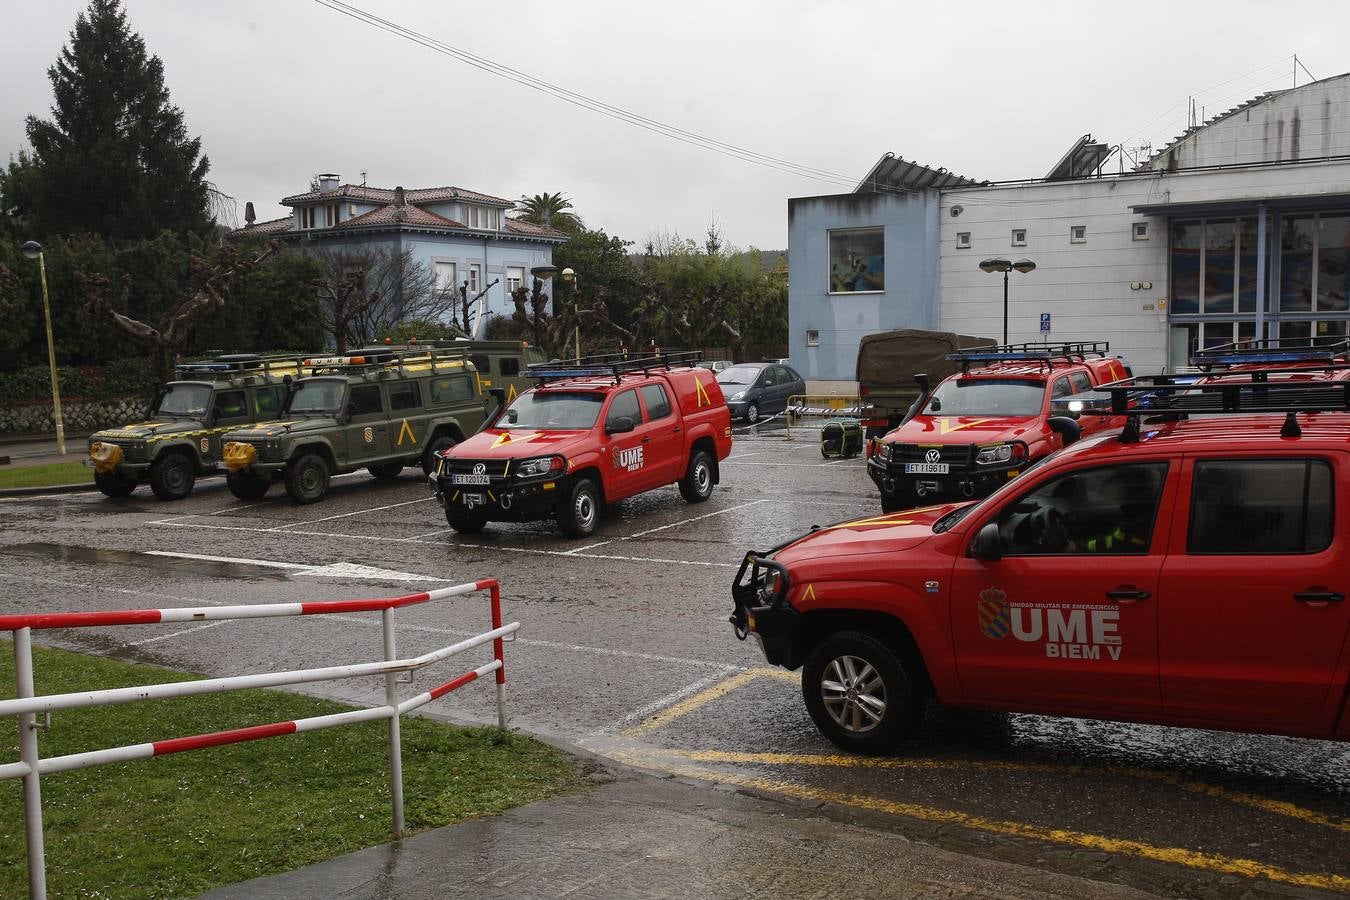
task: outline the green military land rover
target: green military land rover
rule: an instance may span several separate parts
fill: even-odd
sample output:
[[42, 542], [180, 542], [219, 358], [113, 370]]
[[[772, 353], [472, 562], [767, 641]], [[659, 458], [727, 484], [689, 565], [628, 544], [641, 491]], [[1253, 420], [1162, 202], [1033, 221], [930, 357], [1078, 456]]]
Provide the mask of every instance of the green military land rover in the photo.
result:
[[477, 431], [499, 402], [484, 390], [467, 346], [407, 348], [374, 347], [339, 356], [306, 359], [278, 420], [238, 429], [225, 434], [224, 459], [229, 490], [240, 499], [257, 499], [279, 480], [295, 503], [314, 503], [325, 495], [331, 476], [364, 468], [378, 479], [395, 479], [405, 466], [419, 465], [427, 475], [436, 467], [440, 453]]
[[94, 467], [96, 487], [108, 497], [127, 497], [142, 481], [148, 480], [155, 495], [162, 500], [178, 500], [190, 495], [198, 476], [215, 473], [221, 458], [223, 434], [236, 428], [278, 416], [287, 393], [283, 380], [300, 374], [300, 357], [264, 357], [256, 355], [222, 355], [206, 361], [182, 364], [176, 367], [177, 379], [157, 389], [147, 420], [97, 432], [89, 438], [87, 465]]

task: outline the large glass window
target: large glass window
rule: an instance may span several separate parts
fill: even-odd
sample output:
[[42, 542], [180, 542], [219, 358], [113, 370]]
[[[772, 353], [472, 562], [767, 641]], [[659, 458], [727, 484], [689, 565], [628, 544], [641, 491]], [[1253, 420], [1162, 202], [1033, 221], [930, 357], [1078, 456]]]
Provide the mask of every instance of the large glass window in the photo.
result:
[[1204, 272], [1202, 307], [1205, 313], [1231, 313], [1234, 309], [1235, 264], [1237, 230], [1235, 221], [1222, 221], [1206, 220], [1203, 226], [1205, 249], [1203, 264]]
[[1318, 223], [1316, 306], [1317, 311], [1345, 311], [1349, 309], [1347, 273], [1350, 268], [1350, 215], [1319, 216]]
[[1188, 548], [1192, 554], [1251, 554], [1260, 555], [1317, 552], [1330, 545], [1333, 521], [1331, 468], [1325, 461], [1308, 459], [1275, 460], [1205, 460], [1195, 463]]
[[949, 415], [1034, 416], [1040, 414], [1045, 396], [1045, 383], [1040, 381], [1018, 380], [981, 380], [963, 379], [947, 381], [940, 385], [928, 402], [924, 412], [931, 415]]
[[997, 518], [1003, 555], [1011, 556], [1055, 554], [1147, 554], [1158, 506], [1168, 467], [1166, 462], [1119, 465], [1075, 471], [1048, 481], [1007, 506]]
[[1172, 226], [1171, 245], [1171, 310], [1173, 314], [1193, 314], [1199, 312], [1202, 225], [1198, 222], [1174, 222]]
[[[553, 391], [541, 392], [530, 391], [521, 395], [510, 406], [503, 417], [497, 421], [494, 427], [508, 429], [543, 428], [570, 430], [584, 430], [594, 426], [605, 398], [605, 394], [593, 392], [562, 393]], [[636, 410], [636, 398], [632, 403]]]
[[884, 291], [884, 234], [882, 228], [868, 228], [833, 231], [829, 231], [829, 293]]
[[1310, 217], [1285, 218], [1281, 233], [1281, 270], [1280, 311], [1310, 311], [1312, 307], [1315, 220]]

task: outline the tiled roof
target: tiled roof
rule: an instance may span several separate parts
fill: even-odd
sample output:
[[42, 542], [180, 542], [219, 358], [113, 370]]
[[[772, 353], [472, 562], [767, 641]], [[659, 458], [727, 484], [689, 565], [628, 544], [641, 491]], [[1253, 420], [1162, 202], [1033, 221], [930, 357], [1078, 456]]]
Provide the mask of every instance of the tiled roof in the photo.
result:
[[256, 223], [251, 226], [236, 230], [235, 234], [279, 234], [291, 230], [294, 220], [288, 216], [280, 218]]
[[[394, 190], [356, 185], [344, 184], [331, 192], [313, 191], [284, 198], [280, 204], [291, 206], [315, 201], [336, 200], [388, 204], [394, 202]], [[494, 196], [450, 186], [405, 190], [406, 202], [415, 204], [463, 200], [508, 208], [514, 207], [514, 202]]]
[[410, 204], [400, 207], [391, 204], [341, 222], [338, 228], [378, 225], [403, 224], [439, 227], [462, 228], [467, 227], [460, 223]]
[[568, 235], [556, 229], [508, 217], [504, 217], [505, 230], [517, 233], [567, 239]]

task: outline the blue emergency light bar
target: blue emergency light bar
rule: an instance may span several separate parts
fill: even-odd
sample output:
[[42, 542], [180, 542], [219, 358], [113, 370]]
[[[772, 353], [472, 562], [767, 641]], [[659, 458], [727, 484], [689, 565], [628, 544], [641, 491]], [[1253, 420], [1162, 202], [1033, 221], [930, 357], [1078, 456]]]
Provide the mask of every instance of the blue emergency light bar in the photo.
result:
[[1342, 339], [1324, 343], [1317, 343], [1317, 339], [1299, 338], [1284, 341], [1273, 339], [1226, 344], [1199, 350], [1190, 358], [1190, 364], [1203, 369], [1214, 366], [1251, 365], [1307, 362], [1312, 363], [1331, 363], [1339, 359], [1345, 359], [1350, 352], [1350, 340]]
[[617, 384], [621, 374], [634, 372], [696, 365], [702, 358], [702, 351], [679, 351], [639, 357], [629, 357], [622, 354], [602, 354], [586, 357], [573, 364], [566, 364], [559, 361], [528, 366], [525, 375], [542, 380], [553, 379], [596, 377], [614, 378]]

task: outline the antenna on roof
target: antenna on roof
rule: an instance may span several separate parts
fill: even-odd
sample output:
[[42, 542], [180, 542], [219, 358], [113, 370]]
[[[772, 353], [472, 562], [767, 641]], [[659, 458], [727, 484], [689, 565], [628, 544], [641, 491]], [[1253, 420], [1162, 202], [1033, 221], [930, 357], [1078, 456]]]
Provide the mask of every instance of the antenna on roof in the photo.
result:
[[360, 172], [361, 178], [361, 183], [363, 188], [365, 188], [367, 183], [367, 170], [363, 168]]

